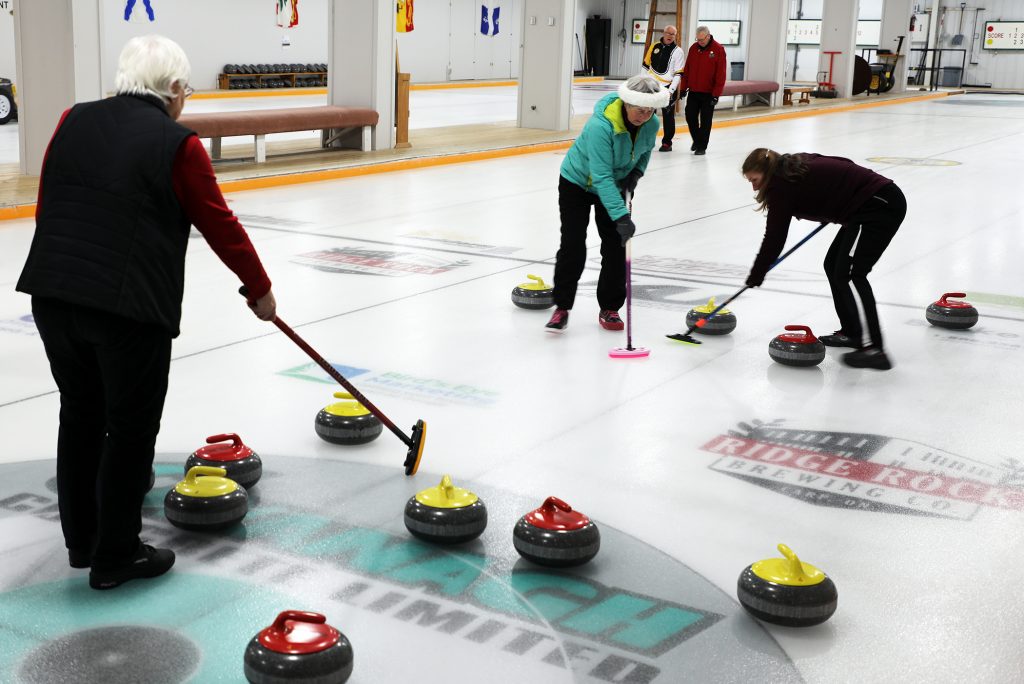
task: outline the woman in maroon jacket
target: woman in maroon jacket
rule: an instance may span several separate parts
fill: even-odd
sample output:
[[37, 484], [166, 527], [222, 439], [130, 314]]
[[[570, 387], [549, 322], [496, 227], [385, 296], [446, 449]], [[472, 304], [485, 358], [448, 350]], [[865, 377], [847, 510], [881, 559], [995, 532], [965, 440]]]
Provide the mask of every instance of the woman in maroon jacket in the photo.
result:
[[61, 119], [44, 156], [33, 241], [16, 289], [32, 295], [32, 311], [60, 396], [57, 465], [58, 506], [71, 568], [90, 568], [90, 587], [107, 590], [132, 579], [155, 577], [171, 569], [175, 559], [173, 551], [143, 544], [140, 539], [142, 501], [147, 491], [168, 382], [172, 339], [179, 334], [189, 228], [194, 225], [221, 259], [251, 292], [255, 316], [268, 321], [275, 317], [276, 305], [270, 281], [245, 231], [225, 203], [207, 155], [195, 133], [176, 123], [189, 93], [190, 64], [180, 46], [164, 37], [152, 35], [132, 38], [120, 54], [115, 97], [74, 105]]
[[[746, 282], [749, 287], [761, 286], [767, 272], [781, 253], [793, 218], [841, 224], [840, 229], [825, 257], [824, 266], [841, 326], [834, 334], [819, 337], [826, 346], [851, 347], [857, 350], [844, 354], [843, 361], [850, 366], [887, 370], [892, 367], [884, 349], [874, 296], [867, 277], [903, 222], [907, 209], [905, 196], [894, 182], [845, 158], [810, 154], [783, 154], [759, 147], [749, 154], [742, 166], [742, 174], [752, 184], [760, 210], [767, 210], [767, 224], [762, 244]], [[866, 320], [869, 342], [865, 345], [854, 289], [859, 296]]]

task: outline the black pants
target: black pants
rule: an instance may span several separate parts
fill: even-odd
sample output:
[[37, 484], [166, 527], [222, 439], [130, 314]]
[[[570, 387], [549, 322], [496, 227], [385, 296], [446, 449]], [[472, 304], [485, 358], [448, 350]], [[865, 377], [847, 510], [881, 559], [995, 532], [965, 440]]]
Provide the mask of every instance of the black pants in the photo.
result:
[[597, 288], [597, 297], [600, 308], [618, 311], [625, 301], [625, 251], [614, 223], [596, 194], [589, 192], [560, 176], [559, 185], [559, 208], [561, 223], [561, 234], [560, 247], [556, 256], [553, 297], [557, 308], [572, 309], [576, 294], [578, 282], [585, 268], [587, 252], [586, 237], [590, 219], [590, 207], [594, 206], [595, 219], [601, 240], [602, 263]]
[[825, 257], [824, 266], [843, 333], [863, 344], [863, 331], [854, 291], [859, 295], [867, 326], [870, 345], [882, 349], [883, 343], [874, 294], [866, 277], [891, 241], [905, 217], [907, 209], [905, 196], [894, 182], [885, 186], [863, 204], [840, 229]]
[[98, 310], [35, 296], [32, 301], [33, 314], [60, 394], [60, 421], [57, 444], [58, 507], [67, 548], [92, 555], [93, 568], [108, 568], [122, 564], [136, 553], [140, 540], [142, 502], [147, 491], [168, 381], [171, 345], [170, 332], [157, 326], [144, 324]]
[[704, 93], [689, 91], [684, 111], [687, 124], [693, 144], [695, 150], [707, 150], [712, 124], [713, 115], [715, 106], [712, 101], [712, 93]]
[[661, 109], [663, 134], [662, 140], [663, 144], [671, 145], [675, 132], [676, 127], [675, 122], [675, 105], [677, 98], [677, 93], [671, 93], [669, 105]]

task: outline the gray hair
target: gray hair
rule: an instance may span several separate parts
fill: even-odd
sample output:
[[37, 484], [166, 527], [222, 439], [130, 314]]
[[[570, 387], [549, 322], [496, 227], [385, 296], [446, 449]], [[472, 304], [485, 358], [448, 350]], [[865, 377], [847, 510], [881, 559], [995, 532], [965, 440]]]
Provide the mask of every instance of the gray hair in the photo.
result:
[[641, 93], [657, 93], [661, 91], [661, 86], [655, 78], [645, 74], [640, 74], [629, 78], [625, 83], [625, 87], [630, 90]]
[[708, 27], [703, 25], [697, 27], [695, 34], [701, 34], [701, 33], [710, 35], [710, 31]]
[[116, 94], [144, 94], [156, 96], [168, 101], [173, 98], [172, 85], [177, 82], [183, 89], [189, 82], [191, 69], [189, 61], [181, 47], [173, 41], [160, 35], [151, 34], [130, 39], [120, 53], [115, 84]]

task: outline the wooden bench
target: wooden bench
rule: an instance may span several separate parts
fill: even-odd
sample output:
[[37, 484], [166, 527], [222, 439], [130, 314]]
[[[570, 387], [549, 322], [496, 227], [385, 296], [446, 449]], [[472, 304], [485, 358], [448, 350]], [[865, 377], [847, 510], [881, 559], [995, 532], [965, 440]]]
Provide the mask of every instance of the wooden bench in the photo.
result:
[[810, 93], [814, 91], [814, 86], [805, 86], [789, 85], [784, 87], [783, 92], [783, 106], [790, 106], [794, 105], [792, 98], [793, 94], [800, 94], [797, 104], [810, 104]]
[[753, 95], [770, 106], [772, 105], [772, 99], [779, 89], [779, 83], [772, 81], [739, 80], [741, 81], [727, 81], [724, 86], [722, 96], [733, 96], [733, 111], [737, 111], [745, 95]]
[[183, 114], [177, 122], [196, 132], [199, 138], [211, 138], [211, 158], [216, 160], [221, 158], [221, 141], [223, 137], [253, 135], [254, 139], [256, 163], [263, 163], [266, 159], [266, 143], [265, 138], [266, 134], [321, 129], [321, 147], [354, 147], [369, 152], [371, 128], [377, 125], [379, 118], [378, 112], [367, 108], [327, 105], [310, 107], [193, 114]]

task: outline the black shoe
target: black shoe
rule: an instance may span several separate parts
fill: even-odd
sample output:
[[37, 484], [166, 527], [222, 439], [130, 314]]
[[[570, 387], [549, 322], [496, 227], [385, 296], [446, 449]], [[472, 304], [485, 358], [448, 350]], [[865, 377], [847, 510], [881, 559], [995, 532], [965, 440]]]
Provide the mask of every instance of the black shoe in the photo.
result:
[[704, 155], [706, 154], [706, 150], [702, 149], [698, 149], [694, 151], [695, 156], [696, 155]]
[[892, 364], [883, 350], [872, 347], [868, 347], [843, 354], [842, 361], [850, 367], [859, 368], [868, 368], [878, 370], [888, 370], [892, 368]]
[[114, 588], [125, 582], [135, 579], [156, 577], [165, 573], [175, 564], [175, 553], [168, 549], [158, 549], [146, 544], [142, 544], [132, 560], [124, 565], [109, 569], [92, 569], [89, 576], [89, 583], [91, 588], [101, 590]]
[[661, 152], [671, 152], [672, 150], [672, 144], [670, 143], [662, 143], [658, 151]]
[[842, 330], [838, 330], [831, 334], [821, 336], [817, 338], [826, 346], [833, 347], [847, 347], [857, 349], [860, 347], [859, 343], [849, 336], [843, 333]]
[[69, 565], [73, 568], [80, 569], [89, 568], [91, 564], [91, 554], [88, 552], [80, 551], [72, 549], [68, 549]]
[[697, 147], [696, 143], [692, 143], [690, 149], [690, 151], [696, 151]]

